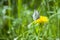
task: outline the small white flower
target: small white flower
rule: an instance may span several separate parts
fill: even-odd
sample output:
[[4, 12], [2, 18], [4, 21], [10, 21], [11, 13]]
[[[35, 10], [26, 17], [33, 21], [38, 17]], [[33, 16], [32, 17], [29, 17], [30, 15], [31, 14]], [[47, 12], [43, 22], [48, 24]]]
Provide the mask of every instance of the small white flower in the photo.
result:
[[6, 33], [10, 34], [12, 32], [9, 31]]
[[60, 40], [60, 38], [56, 38], [56, 40]]
[[2, 12], [5, 16], [6, 13], [7, 8], [8, 10], [8, 6], [4, 6]]
[[2, 12], [5, 16], [6, 13], [6, 9], [3, 9]]
[[14, 38], [14, 40], [17, 40], [19, 38]]

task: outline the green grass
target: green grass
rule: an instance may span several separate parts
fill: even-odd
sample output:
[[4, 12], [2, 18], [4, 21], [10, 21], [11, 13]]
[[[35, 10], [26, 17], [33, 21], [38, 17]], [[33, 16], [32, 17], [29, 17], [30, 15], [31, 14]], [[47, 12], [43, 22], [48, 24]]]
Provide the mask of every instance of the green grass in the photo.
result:
[[[3, 7], [5, 5], [1, 4], [0, 9], [0, 40], [15, 40], [13, 39], [18, 40], [56, 40], [60, 39], [60, 33], [59, 35], [60, 31], [60, 4], [59, 6], [60, 1], [58, 0], [45, 0], [47, 1], [43, 0], [33, 0], [35, 1], [29, 0], [16, 0], [12, 1], [16, 3], [15, 4], [11, 3], [12, 0], [8, 0], [8, 2], [9, 6], [8, 4], [9, 7], [6, 12], [6, 14], [4, 14], [2, 13]], [[41, 17], [41, 15], [46, 16], [49, 18], [49, 22], [48, 23], [38, 24], [32, 24], [33, 20], [32, 16], [34, 9], [34, 5], [36, 8], [35, 9], [39, 11], [40, 15]], [[2, 18], [6, 16], [6, 19]], [[5, 0], [1, 1], [3, 2]], [[28, 28], [29, 27], [31, 28]]]

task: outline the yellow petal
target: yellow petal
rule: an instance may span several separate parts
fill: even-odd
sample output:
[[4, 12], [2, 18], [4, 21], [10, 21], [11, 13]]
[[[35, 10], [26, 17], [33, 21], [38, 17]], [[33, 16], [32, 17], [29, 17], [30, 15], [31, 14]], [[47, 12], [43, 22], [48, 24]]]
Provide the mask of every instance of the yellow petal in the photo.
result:
[[40, 18], [36, 20], [36, 23], [47, 23], [48, 21], [48, 17], [44, 16], [40, 16]]

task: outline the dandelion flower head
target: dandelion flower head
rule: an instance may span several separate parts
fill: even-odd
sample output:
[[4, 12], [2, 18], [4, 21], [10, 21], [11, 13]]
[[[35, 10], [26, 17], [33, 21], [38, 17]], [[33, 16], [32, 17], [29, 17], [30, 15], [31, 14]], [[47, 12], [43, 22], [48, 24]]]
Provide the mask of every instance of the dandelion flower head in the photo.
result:
[[41, 17], [36, 20], [35, 19], [35, 23], [47, 23], [48, 21], [48, 17], [44, 16], [39, 16]]

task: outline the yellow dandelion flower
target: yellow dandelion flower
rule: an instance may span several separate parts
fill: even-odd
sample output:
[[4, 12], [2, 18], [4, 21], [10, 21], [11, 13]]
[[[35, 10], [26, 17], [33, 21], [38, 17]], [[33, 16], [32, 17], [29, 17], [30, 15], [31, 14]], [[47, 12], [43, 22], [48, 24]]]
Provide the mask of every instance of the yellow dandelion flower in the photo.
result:
[[47, 23], [48, 21], [48, 17], [44, 16], [39, 16], [41, 17], [34, 22], [39, 23]]

